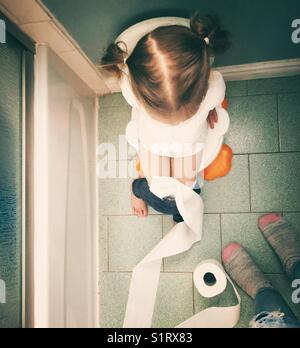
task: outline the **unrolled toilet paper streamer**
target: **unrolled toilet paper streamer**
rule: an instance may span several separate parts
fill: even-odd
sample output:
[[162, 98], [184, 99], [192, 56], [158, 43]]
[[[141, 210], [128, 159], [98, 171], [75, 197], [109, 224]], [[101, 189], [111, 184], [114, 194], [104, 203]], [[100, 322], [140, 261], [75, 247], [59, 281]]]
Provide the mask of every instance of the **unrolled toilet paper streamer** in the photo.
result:
[[[173, 195], [175, 199], [178, 209], [184, 220], [184, 221], [175, 225], [168, 233], [133, 270], [123, 327], [128, 328], [147, 328], [151, 327], [153, 313], [159, 280], [162, 258], [178, 254], [188, 250], [196, 242], [200, 241], [202, 236], [203, 212], [203, 202], [201, 196], [188, 187], [173, 178], [167, 177], [154, 177], [151, 182], [150, 189], [152, 193], [161, 198]], [[235, 325], [239, 317], [240, 299], [235, 288], [233, 288], [238, 298], [238, 305], [233, 307], [216, 307], [209, 308], [199, 313], [177, 327], [231, 327]], [[217, 283], [221, 285], [221, 272], [215, 275], [220, 279]], [[195, 283], [196, 287], [201, 284]], [[213, 271], [218, 271], [215, 267]], [[221, 270], [223, 266], [219, 265]]]

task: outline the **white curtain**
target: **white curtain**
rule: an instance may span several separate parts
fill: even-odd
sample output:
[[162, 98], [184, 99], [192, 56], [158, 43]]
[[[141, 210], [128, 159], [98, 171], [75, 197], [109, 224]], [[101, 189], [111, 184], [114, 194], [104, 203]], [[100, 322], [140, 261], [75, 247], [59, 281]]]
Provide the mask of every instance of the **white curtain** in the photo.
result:
[[96, 218], [95, 205], [96, 181], [95, 177], [96, 127], [96, 97], [56, 55], [46, 46], [38, 46], [36, 63], [35, 124], [35, 208], [35, 244], [34, 271], [35, 313], [35, 326], [42, 327], [94, 327], [96, 323], [96, 272], [95, 251], [96, 243], [95, 222]]

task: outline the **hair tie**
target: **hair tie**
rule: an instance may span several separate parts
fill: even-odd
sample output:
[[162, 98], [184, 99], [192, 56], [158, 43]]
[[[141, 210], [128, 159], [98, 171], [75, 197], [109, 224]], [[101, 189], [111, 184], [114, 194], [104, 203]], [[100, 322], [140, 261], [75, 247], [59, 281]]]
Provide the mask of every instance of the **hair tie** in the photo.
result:
[[208, 37], [205, 37], [204, 40], [207, 45], [211, 44], [210, 43], [210, 41]]

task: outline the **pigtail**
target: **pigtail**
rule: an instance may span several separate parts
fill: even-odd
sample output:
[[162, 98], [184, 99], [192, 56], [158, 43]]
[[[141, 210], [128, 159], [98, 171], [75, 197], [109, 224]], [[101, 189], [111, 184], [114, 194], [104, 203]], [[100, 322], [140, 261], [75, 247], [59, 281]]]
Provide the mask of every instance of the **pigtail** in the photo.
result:
[[202, 38], [206, 45], [210, 54], [211, 55], [220, 54], [225, 52], [231, 45], [230, 37], [230, 33], [226, 30], [222, 29], [219, 17], [216, 15], [209, 15], [201, 16], [199, 12], [195, 12], [197, 13], [193, 14], [190, 20], [190, 27], [193, 32], [197, 35]]
[[113, 74], [118, 78], [120, 78], [122, 74], [122, 64], [123, 66], [126, 62], [127, 54], [127, 49], [125, 43], [121, 42], [116, 42], [118, 43], [113, 43], [109, 45], [104, 54], [101, 60], [101, 64], [98, 67], [108, 72]]

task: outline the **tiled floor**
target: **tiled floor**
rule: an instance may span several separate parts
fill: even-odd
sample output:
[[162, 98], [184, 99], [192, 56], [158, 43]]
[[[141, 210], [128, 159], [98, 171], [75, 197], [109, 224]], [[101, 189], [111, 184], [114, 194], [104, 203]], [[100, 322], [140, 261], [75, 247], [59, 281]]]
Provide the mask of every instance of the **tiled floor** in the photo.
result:
[[[257, 217], [266, 211], [283, 212], [290, 221], [300, 228], [300, 76], [295, 77], [233, 82], [227, 84], [227, 93], [230, 103], [231, 128], [225, 140], [233, 149], [235, 154], [232, 172], [226, 177], [213, 182], [206, 183], [203, 194], [205, 207], [204, 230], [203, 239], [187, 252], [164, 260], [153, 321], [153, 327], [172, 327], [206, 307], [216, 305], [226, 306], [235, 302], [231, 287], [222, 294], [212, 299], [203, 299], [194, 288], [192, 280], [192, 271], [199, 262], [208, 258], [220, 259], [221, 247], [232, 241], [238, 241], [244, 245], [263, 270], [285, 297], [300, 319], [300, 305], [291, 305], [291, 288], [276, 257], [257, 229]], [[170, 218], [150, 210], [150, 216], [144, 220], [132, 216], [129, 199], [131, 178], [99, 178], [100, 273], [100, 319], [102, 327], [121, 327], [123, 319], [132, 269], [137, 262], [143, 258], [171, 227], [172, 222]], [[99, 143], [106, 142], [118, 143], [118, 134], [124, 134], [125, 126], [130, 118], [130, 110], [120, 93], [100, 98]], [[131, 165], [132, 151], [127, 155], [122, 154], [120, 160], [110, 161], [99, 155], [99, 163], [113, 170], [117, 167], [120, 173], [126, 170], [127, 165]], [[247, 327], [252, 314], [252, 300], [240, 290], [242, 301], [242, 312], [238, 327]]]

